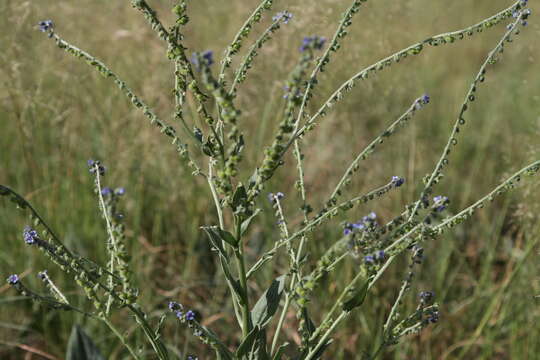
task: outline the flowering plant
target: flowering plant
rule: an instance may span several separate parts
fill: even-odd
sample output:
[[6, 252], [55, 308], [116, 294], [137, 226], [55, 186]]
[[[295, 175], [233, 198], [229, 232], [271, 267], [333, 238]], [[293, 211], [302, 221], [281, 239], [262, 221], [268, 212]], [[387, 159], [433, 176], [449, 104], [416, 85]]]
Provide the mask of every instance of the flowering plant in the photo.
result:
[[[238, 326], [239, 340], [237, 346], [227, 344], [201, 322], [200, 315], [173, 299], [168, 304], [169, 310], [201, 340], [212, 348], [217, 359], [281, 359], [288, 356], [301, 360], [321, 359], [325, 352], [331, 352], [332, 333], [353, 311], [357, 311], [385, 272], [399, 256], [409, 257], [409, 263], [400, 288], [386, 318], [378, 347], [368, 358], [373, 359], [409, 334], [416, 333], [440, 320], [439, 308], [432, 291], [419, 292], [417, 308], [403, 316], [402, 302], [424, 257], [423, 242], [434, 239], [470, 217], [495, 197], [513, 188], [523, 176], [536, 174], [540, 168], [540, 161], [527, 165], [468, 207], [445, 217], [450, 201], [446, 196], [433, 194], [449, 163], [449, 156], [463, 132], [466, 112], [473, 103], [490, 66], [498, 61], [503, 49], [518, 35], [530, 16], [526, 0], [520, 0], [491, 17], [464, 29], [433, 36], [405, 48], [361, 70], [346, 81], [320, 106], [311, 111], [320, 73], [328, 69], [364, 0], [354, 0], [346, 10], [332, 37], [308, 36], [301, 42], [296, 63], [284, 85], [283, 108], [272, 142], [265, 148], [259, 166], [249, 170], [251, 176], [244, 178], [243, 160], [246, 149], [241, 111], [234, 102], [260, 50], [281, 27], [294, 19], [288, 11], [278, 12], [233, 70], [233, 58], [239, 54], [253, 28], [273, 6], [273, 0], [263, 0], [248, 18], [226, 50], [219, 68], [215, 69], [214, 52], [208, 50], [188, 55], [183, 29], [189, 22], [187, 0], [179, 0], [174, 7], [175, 23], [168, 29], [145, 0], [132, 0], [133, 7], [139, 11], [168, 47], [166, 55], [174, 68], [174, 121], [182, 127], [184, 135], [165, 121], [112, 70], [95, 57], [64, 40], [57, 32], [51, 19], [37, 25], [60, 49], [83, 60], [117, 85], [119, 89], [170, 141], [195, 176], [207, 182], [215, 207], [217, 224], [201, 227], [207, 236], [229, 289], [232, 312]], [[510, 23], [473, 78], [447, 142], [432, 172], [425, 177], [418, 197], [390, 221], [381, 221], [373, 211], [358, 220], [342, 223], [342, 236], [333, 240], [324, 255], [309, 267], [309, 241], [313, 231], [339, 214], [387, 195], [405, 185], [405, 178], [396, 175], [389, 177], [388, 182], [364, 194], [348, 197], [345, 192], [361, 162], [367, 159], [380, 144], [402, 127], [431, 102], [426, 93], [412, 100], [409, 107], [353, 159], [325, 202], [314, 212], [304, 185], [303, 140], [356, 83], [411, 56], [420, 54], [424, 48], [452, 43], [502, 23], [510, 18]], [[0, 185], [0, 195], [10, 197], [19, 207], [28, 211], [33, 224], [23, 230], [25, 244], [39, 249], [77, 282], [95, 309], [90, 312], [75, 307], [45, 272], [38, 273], [51, 295], [43, 296], [29, 289], [17, 274], [10, 275], [6, 281], [23, 295], [56, 309], [75, 311], [104, 322], [125, 346], [133, 358], [142, 359], [145, 355], [109, 321], [113, 311], [123, 309], [132, 314], [156, 357], [162, 360], [171, 358], [162, 334], [165, 315], [154, 325], [138, 302], [140, 290], [135, 286], [125, 243], [125, 225], [120, 205], [126, 190], [104, 186], [103, 180], [109, 170], [98, 160], [88, 160], [88, 168], [94, 179], [95, 194], [108, 236], [109, 259], [106, 266], [85, 258], [68, 249], [43, 218], [26, 199], [7, 186]], [[272, 247], [261, 254], [253, 264], [247, 264], [245, 250], [251, 225], [259, 219], [266, 184], [285, 163], [284, 156], [291, 151], [296, 162], [301, 221], [292, 221], [284, 210], [287, 198], [281, 191], [267, 195], [277, 221], [279, 235]], [[310, 301], [323, 276], [333, 273], [339, 263], [349, 258], [359, 258], [357, 270], [330, 309], [325, 309], [320, 323], [313, 319]], [[284, 256], [288, 264], [258, 297], [251, 285], [256, 273], [275, 259]], [[298, 343], [294, 346], [285, 341], [283, 332], [291, 306], [296, 312]], [[182, 354], [185, 358], [194, 359], [194, 355]]]

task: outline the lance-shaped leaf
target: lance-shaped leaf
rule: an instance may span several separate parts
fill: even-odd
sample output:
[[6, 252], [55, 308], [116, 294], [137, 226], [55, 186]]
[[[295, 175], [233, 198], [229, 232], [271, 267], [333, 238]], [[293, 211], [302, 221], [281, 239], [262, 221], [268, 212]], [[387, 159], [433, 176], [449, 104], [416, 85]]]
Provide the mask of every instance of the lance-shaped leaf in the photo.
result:
[[270, 286], [259, 299], [251, 311], [251, 315], [254, 326], [258, 326], [263, 329], [270, 321], [273, 315], [275, 314], [279, 307], [279, 303], [283, 292], [286, 276], [282, 275], [274, 280]]
[[258, 337], [260, 329], [259, 326], [255, 326], [248, 334], [244, 339], [238, 348], [236, 352], [236, 356], [240, 359], [244, 356], [250, 352], [254, 344]]
[[99, 350], [90, 338], [77, 324], [72, 329], [68, 344], [66, 356], [66, 360], [106, 360], [101, 354]]
[[366, 280], [364, 284], [353, 292], [351, 297], [343, 303], [343, 310], [349, 312], [353, 310], [355, 308], [361, 306], [364, 301], [366, 297], [369, 287], [369, 280]]

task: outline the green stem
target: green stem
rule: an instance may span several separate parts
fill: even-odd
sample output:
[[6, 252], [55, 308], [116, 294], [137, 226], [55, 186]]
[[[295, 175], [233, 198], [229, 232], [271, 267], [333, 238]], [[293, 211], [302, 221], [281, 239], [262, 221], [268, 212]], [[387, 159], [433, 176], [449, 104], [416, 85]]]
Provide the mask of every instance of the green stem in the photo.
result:
[[135, 351], [128, 343], [121, 333], [114, 326], [107, 318], [102, 318], [102, 320], [111, 330], [118, 338], [121, 342], [128, 350], [135, 359], [139, 360], [140, 358]]

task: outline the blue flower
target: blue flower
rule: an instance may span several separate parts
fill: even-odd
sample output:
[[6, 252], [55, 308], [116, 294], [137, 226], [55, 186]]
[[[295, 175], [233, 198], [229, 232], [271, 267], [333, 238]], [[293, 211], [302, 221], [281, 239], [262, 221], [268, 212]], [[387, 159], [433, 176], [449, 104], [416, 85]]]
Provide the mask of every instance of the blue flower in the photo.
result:
[[274, 17], [273, 15], [272, 19], [274, 22], [282, 20], [284, 24], [288, 24], [290, 20], [291, 20], [293, 16], [294, 15], [287, 11], [282, 11], [284, 12], [278, 12]]
[[183, 319], [183, 312], [179, 310], [176, 310], [175, 313], [176, 317], [181, 320]]
[[121, 187], [119, 189], [118, 187], [115, 191], [115, 194], [119, 196], [121, 196], [125, 194], [125, 188]]
[[45, 21], [41, 21], [38, 23], [39, 29], [42, 32], [46, 32], [52, 30], [54, 26], [52, 20], [43, 20]]
[[359, 223], [354, 223], [353, 222], [352, 227], [356, 229], [361, 230], [365, 228], [365, 225], [361, 222], [357, 222]]
[[191, 310], [189, 310], [187, 311], [185, 316], [186, 320], [191, 321], [195, 320], [195, 313]]
[[11, 285], [13, 285], [17, 284], [20, 280], [18, 275], [16, 274], [12, 274], [7, 278], [7, 282]]
[[422, 304], [426, 304], [432, 302], [433, 298], [435, 297], [435, 293], [431, 291], [423, 291], [419, 293], [420, 301]]
[[385, 250], [381, 250], [377, 251], [375, 255], [375, 259], [379, 261], [383, 261], [385, 259], [386, 255], [384, 251]]
[[326, 37], [313, 36], [311, 37], [305, 37], [300, 48], [300, 52], [304, 52], [306, 50], [311, 47], [316, 50], [319, 50], [323, 48], [325, 43], [326, 43]]
[[37, 276], [42, 280], [45, 281], [48, 277], [47, 270], [43, 270], [42, 272], [38, 272]]
[[399, 187], [404, 184], [405, 180], [406, 179], [397, 176], [393, 176], [391, 181], [392, 183], [395, 187]]
[[100, 161], [90, 159], [90, 160], [87, 161], [87, 164], [90, 169], [89, 168], [90, 173], [94, 173], [96, 170], [96, 166], [99, 174], [99, 175], [103, 176], [105, 174], [106, 168], [106, 167], [100, 164]]
[[102, 187], [101, 193], [103, 196], [107, 196], [111, 194], [112, 193], [112, 189], [109, 187], [104, 187], [103, 189]]
[[434, 210], [437, 212], [441, 212], [446, 209], [446, 205], [448, 204], [448, 198], [445, 196], [438, 195], [440, 196], [436, 196], [433, 198], [434, 204]]
[[199, 72], [201, 69], [201, 64], [199, 61], [199, 56], [203, 63], [203, 64], [209, 67], [210, 66], [214, 63], [213, 55], [213, 51], [211, 50], [206, 50], [205, 52], [199, 53], [195, 52], [192, 54], [191, 61]]
[[213, 51], [211, 50], [207, 50], [202, 53], [202, 58], [205, 60], [206, 64], [206, 65], [211, 66], [214, 62], [213, 55]]
[[28, 226], [26, 226], [23, 231], [23, 237], [26, 244], [31, 245], [35, 244], [39, 238], [37, 231]]
[[170, 311], [177, 311], [183, 308], [183, 306], [177, 302], [173, 301], [171, 301], [168, 303], [168, 307]]
[[372, 255], [368, 255], [364, 257], [364, 262], [367, 264], [373, 264], [375, 263], [375, 259]]

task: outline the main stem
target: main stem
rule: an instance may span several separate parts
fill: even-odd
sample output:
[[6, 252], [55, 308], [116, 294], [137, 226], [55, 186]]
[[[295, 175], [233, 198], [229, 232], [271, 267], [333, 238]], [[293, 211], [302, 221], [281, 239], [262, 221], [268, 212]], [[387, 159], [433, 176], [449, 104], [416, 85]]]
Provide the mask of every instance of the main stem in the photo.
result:
[[235, 254], [240, 284], [243, 292], [242, 307], [242, 329], [243, 337], [245, 338], [251, 330], [251, 317], [249, 307], [247, 279], [244, 259], [243, 248], [243, 243], [241, 239], [241, 223], [240, 219], [237, 219], [236, 224], [236, 237], [238, 240], [238, 248], [234, 252]]

